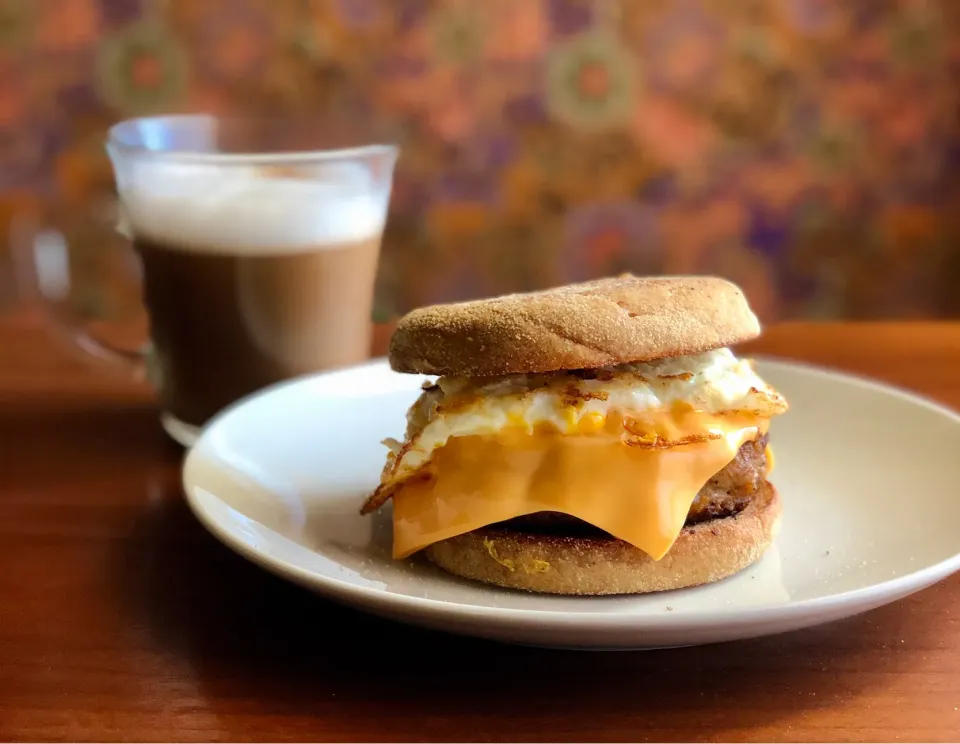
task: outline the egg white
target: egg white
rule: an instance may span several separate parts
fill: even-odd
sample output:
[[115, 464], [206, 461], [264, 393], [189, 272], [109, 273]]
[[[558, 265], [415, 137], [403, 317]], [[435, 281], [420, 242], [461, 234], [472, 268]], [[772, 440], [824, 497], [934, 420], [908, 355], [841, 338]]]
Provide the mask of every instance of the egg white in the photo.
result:
[[[406, 442], [387, 441], [394, 453], [384, 475], [387, 480], [399, 480], [428, 462], [434, 450], [444, 445], [450, 437], [496, 434], [508, 427], [525, 426], [531, 431], [539, 424], [552, 424], [562, 433], [576, 432], [583, 416], [598, 414], [605, 417], [608, 412], [642, 413], [668, 410], [675, 402], [683, 402], [702, 412], [746, 411], [769, 417], [786, 411], [786, 401], [757, 375], [749, 361], [738, 359], [729, 349], [723, 348], [696, 355], [673, 357], [652, 362], [621, 365], [592, 372], [595, 378], [569, 372], [501, 377], [494, 379], [440, 378], [428, 386], [408, 412]], [[582, 397], [573, 405], [570, 399], [571, 386]]]

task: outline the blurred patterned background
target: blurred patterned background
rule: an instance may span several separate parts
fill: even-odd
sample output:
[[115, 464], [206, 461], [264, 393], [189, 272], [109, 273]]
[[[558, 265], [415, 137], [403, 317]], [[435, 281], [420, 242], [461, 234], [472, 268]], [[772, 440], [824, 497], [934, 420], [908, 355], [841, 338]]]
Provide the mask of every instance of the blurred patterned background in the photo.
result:
[[[402, 148], [381, 268], [377, 315], [386, 318], [420, 304], [528, 289], [619, 272], [717, 273], [739, 282], [765, 320], [793, 317], [960, 316], [960, 0], [0, 0], [0, 224], [9, 243], [26, 217], [58, 226], [75, 248], [75, 271], [89, 283], [75, 300], [86, 314], [108, 316], [119, 308], [98, 279], [120, 276], [107, 265], [113, 182], [102, 144], [107, 126], [129, 115], [184, 111], [319, 114], [343, 125], [374, 121]], [[14, 302], [10, 264], [0, 263], [0, 309]]]

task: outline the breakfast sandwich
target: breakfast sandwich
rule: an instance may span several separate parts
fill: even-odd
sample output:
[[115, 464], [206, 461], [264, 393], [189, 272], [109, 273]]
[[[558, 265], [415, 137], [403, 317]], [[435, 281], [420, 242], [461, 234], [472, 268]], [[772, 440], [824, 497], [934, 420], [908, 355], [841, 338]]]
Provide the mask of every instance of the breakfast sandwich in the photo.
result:
[[393, 501], [393, 557], [401, 560], [418, 552], [452, 574], [489, 584], [544, 593], [589, 595], [655, 592], [713, 582], [740, 571], [762, 556], [778, 530], [782, 504], [768, 477], [773, 462], [768, 438], [770, 420], [788, 409], [786, 401], [728, 348], [758, 336], [761, 328], [739, 287], [712, 277], [643, 278], [625, 276], [541, 291], [417, 309], [400, 320], [391, 341], [388, 360], [395, 371], [428, 376], [420, 396], [408, 411], [405, 441], [391, 441], [379, 486], [361, 509], [367, 514]]

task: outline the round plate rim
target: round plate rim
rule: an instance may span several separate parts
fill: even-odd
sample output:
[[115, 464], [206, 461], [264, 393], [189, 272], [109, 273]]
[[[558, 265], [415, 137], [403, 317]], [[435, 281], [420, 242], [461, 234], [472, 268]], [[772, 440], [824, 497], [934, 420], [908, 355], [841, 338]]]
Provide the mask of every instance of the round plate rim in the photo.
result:
[[[297, 387], [334, 374], [385, 366], [386, 358], [379, 357], [359, 365], [300, 376], [269, 386], [230, 405], [210, 420], [184, 458], [181, 471], [181, 480], [187, 504], [200, 523], [218, 540], [235, 552], [272, 573], [354, 606], [387, 609], [401, 609], [418, 614], [441, 615], [460, 619], [528, 627], [548, 625], [553, 628], [590, 626], [599, 629], [616, 629], [628, 625], [632, 631], [660, 629], [666, 621], [675, 630], [705, 629], [717, 623], [732, 622], [745, 623], [782, 621], [809, 613], [826, 613], [845, 606], [860, 605], [865, 610], [921, 590], [960, 570], [960, 552], [931, 565], [892, 579], [840, 593], [757, 608], [703, 611], [697, 610], [677, 610], [664, 617], [542, 609], [505, 608], [418, 597], [363, 586], [313, 572], [281, 558], [266, 558], [248, 544], [235, 537], [207, 513], [188, 484], [188, 473], [200, 447], [211, 436], [210, 432], [221, 426], [239, 410], [290, 387]], [[771, 355], [753, 354], [749, 357], [788, 371], [846, 382], [900, 398], [944, 416], [960, 426], [960, 413], [923, 394], [867, 376], [821, 365], [797, 361]], [[584, 602], [613, 599], [617, 597], [582, 597]]]

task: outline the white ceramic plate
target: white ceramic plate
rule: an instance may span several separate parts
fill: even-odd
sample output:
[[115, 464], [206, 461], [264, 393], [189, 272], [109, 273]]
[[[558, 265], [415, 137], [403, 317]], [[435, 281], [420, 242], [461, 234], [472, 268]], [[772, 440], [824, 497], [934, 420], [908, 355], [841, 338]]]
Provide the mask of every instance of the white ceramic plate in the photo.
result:
[[450, 631], [527, 644], [585, 648], [643, 648], [698, 644], [777, 633], [842, 618], [888, 603], [932, 584], [960, 568], [960, 416], [917, 396], [858, 378], [792, 364], [761, 360], [757, 370], [789, 399], [791, 411], [773, 422], [770, 437], [778, 454], [773, 479], [784, 499], [783, 529], [772, 549], [759, 563], [730, 579], [705, 587], [639, 597], [571, 598], [544, 596], [497, 589], [457, 579], [421, 561], [394, 562], [390, 557], [390, 515], [359, 516], [359, 505], [376, 484], [386, 454], [381, 439], [402, 436], [407, 408], [419, 393], [420, 377], [392, 373], [383, 361], [281, 384], [237, 404], [210, 423], [186, 459], [183, 476], [188, 502], [202, 523], [228, 546], [267, 569], [333, 599], [394, 619]]

